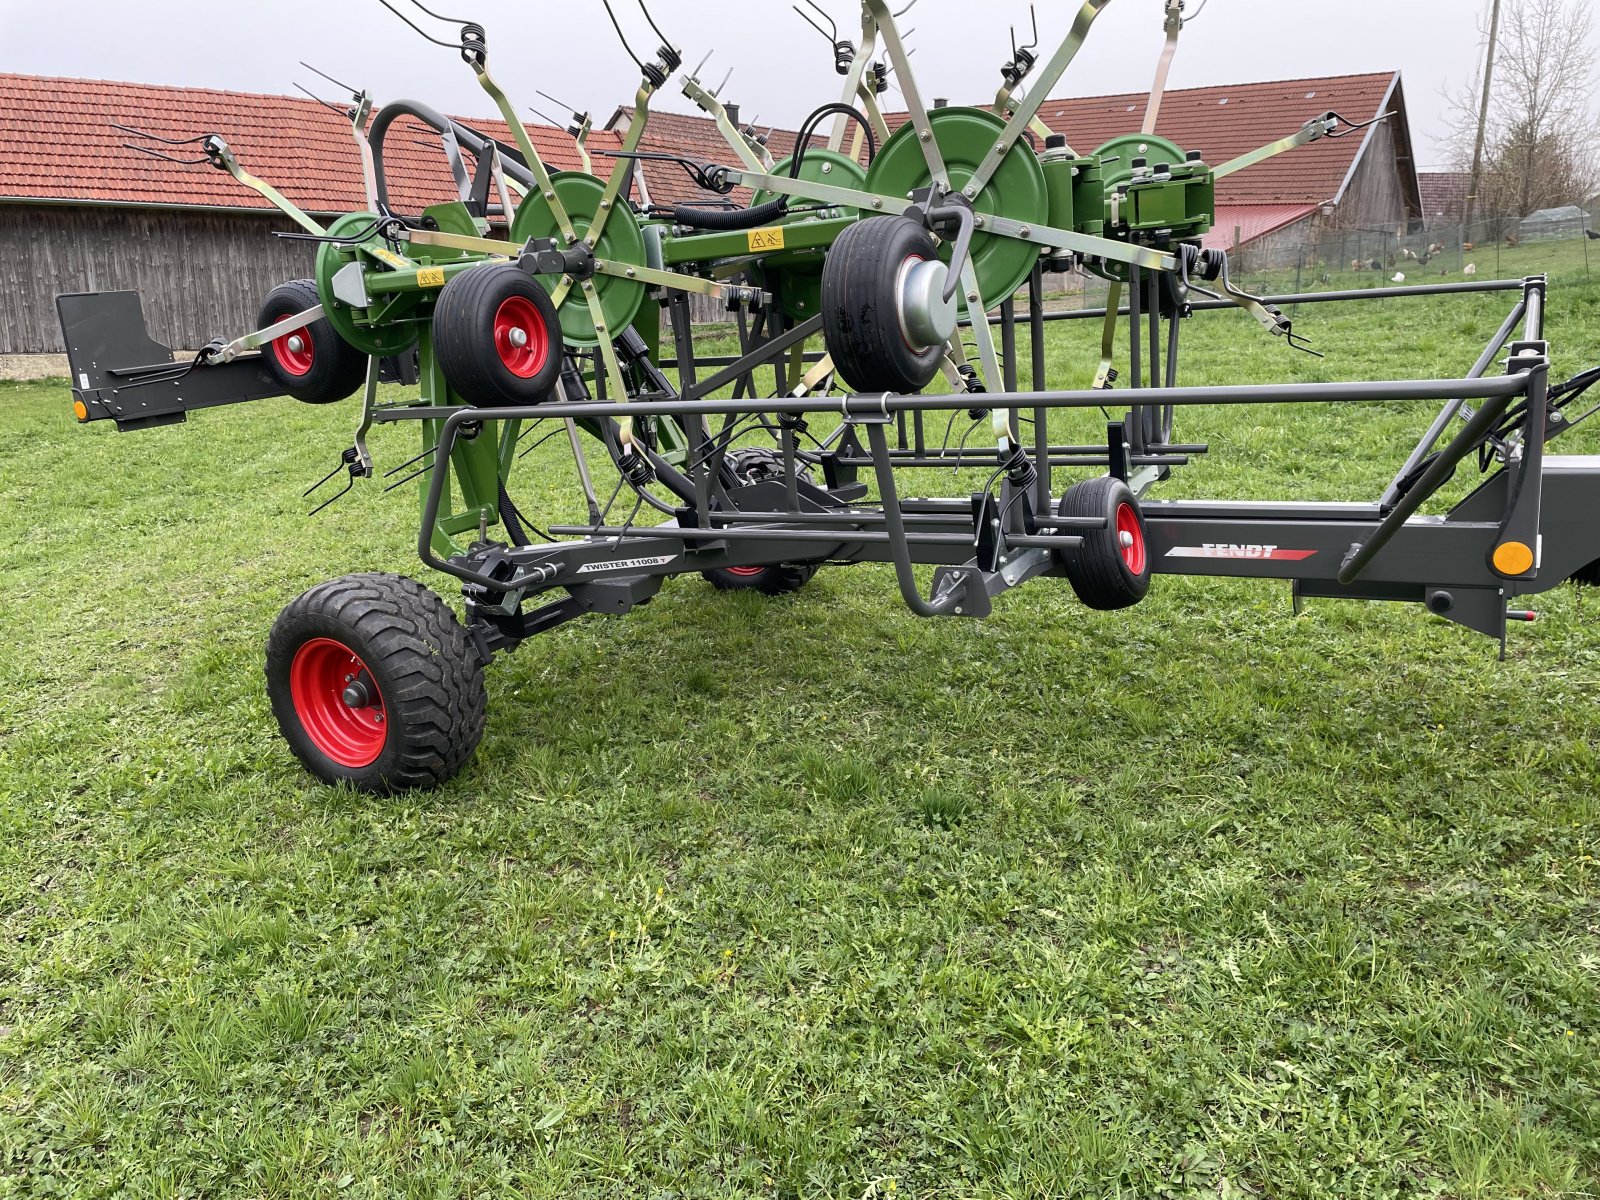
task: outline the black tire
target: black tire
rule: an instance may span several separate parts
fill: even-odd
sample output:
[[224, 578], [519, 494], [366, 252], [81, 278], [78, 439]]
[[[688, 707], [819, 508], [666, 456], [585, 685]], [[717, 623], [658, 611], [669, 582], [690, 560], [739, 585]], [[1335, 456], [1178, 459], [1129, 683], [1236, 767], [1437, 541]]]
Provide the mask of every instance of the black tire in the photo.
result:
[[[1058, 516], [1104, 518], [1106, 526], [1098, 530], [1063, 530], [1083, 537], [1079, 549], [1059, 551], [1059, 559], [1076, 594], [1087, 607], [1105, 612], [1128, 608], [1143, 599], [1150, 588], [1151, 564], [1142, 511], [1130, 487], [1114, 477], [1105, 476], [1078, 482], [1063, 495], [1058, 507]], [[1130, 535], [1131, 545], [1123, 545], [1122, 534]]]
[[[266, 682], [273, 711], [285, 739], [309, 772], [327, 784], [347, 783], [361, 791], [383, 795], [436, 787], [453, 777], [470, 758], [484, 731], [487, 701], [481, 664], [455, 614], [437, 594], [416, 581], [394, 574], [350, 574], [310, 589], [286, 607], [274, 623], [266, 646]], [[361, 688], [356, 703], [350, 698], [349, 687]]]
[[947, 345], [914, 347], [903, 330], [899, 307], [900, 269], [911, 259], [931, 261], [939, 257], [932, 237], [920, 224], [908, 218], [896, 216], [867, 218], [846, 229], [827, 252], [823, 267], [821, 305], [825, 343], [839, 375], [857, 392], [888, 392], [909, 394], [921, 391], [937, 374]]
[[[266, 366], [283, 391], [304, 403], [325, 404], [343, 400], [364, 386], [369, 357], [345, 341], [325, 319], [321, 319], [265, 345], [261, 352]], [[296, 280], [284, 283], [268, 294], [259, 311], [257, 329], [262, 329], [321, 304], [314, 281]]]
[[[715, 569], [702, 572], [702, 577], [720, 591], [755, 591], [774, 596], [792, 593], [805, 586], [817, 572], [819, 564], [771, 564], [760, 566]], [[746, 485], [782, 478], [783, 458], [779, 452], [763, 448], [751, 448], [728, 453], [726, 460], [727, 466], [739, 484]]]
[[[469, 405], [499, 407], [537, 404], [549, 399], [560, 375], [563, 355], [563, 340], [556, 308], [547, 292], [533, 278], [514, 265], [507, 263], [484, 266], [461, 272], [448, 282], [437, 299], [432, 326], [433, 342], [439, 365], [452, 391]], [[517, 329], [527, 337], [522, 347], [513, 343]]]

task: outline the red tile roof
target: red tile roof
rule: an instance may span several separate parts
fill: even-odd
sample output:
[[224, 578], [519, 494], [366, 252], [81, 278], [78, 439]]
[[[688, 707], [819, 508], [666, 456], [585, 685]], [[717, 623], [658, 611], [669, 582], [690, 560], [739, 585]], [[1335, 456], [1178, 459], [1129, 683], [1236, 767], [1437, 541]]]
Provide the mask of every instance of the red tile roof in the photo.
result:
[[[1399, 86], [1398, 74], [1384, 73], [1220, 86], [1169, 91], [1163, 100], [1157, 132], [1185, 150], [1201, 150], [1207, 163], [1216, 166], [1298, 131], [1307, 120], [1333, 110], [1358, 123], [1377, 116]], [[1228, 177], [1218, 184], [1218, 205], [1314, 204], [1337, 200], [1366, 140], [1358, 133], [1305, 146]], [[1115, 137], [1140, 129], [1144, 118], [1147, 93], [1047, 101], [1041, 107], [1041, 118], [1055, 131], [1064, 134], [1079, 153], [1087, 153]]]
[[[314, 213], [342, 213], [366, 208], [359, 157], [346, 119], [310, 99], [113, 82], [0, 74], [0, 199], [40, 199], [149, 205], [268, 209], [268, 201], [209, 166], [182, 167], [122, 148], [129, 136], [110, 127], [115, 122], [176, 139], [217, 132], [229, 143], [246, 169], [284, 192], [293, 202]], [[433, 131], [406, 118], [393, 127], [385, 141], [391, 202], [402, 212], [420, 212], [426, 205], [458, 198]], [[579, 166], [572, 140], [563, 131], [541, 126], [528, 127], [536, 147], [552, 170]], [[500, 121], [461, 118], [478, 131], [510, 143], [509, 129]], [[619, 145], [613, 133], [595, 132], [590, 147]], [[178, 157], [197, 157], [195, 147], [158, 147]]]
[[1423, 172], [1418, 175], [1421, 190], [1424, 219], [1430, 222], [1459, 222], [1464, 220], [1466, 203], [1470, 188], [1470, 174], [1466, 172]]
[[1319, 205], [1219, 205], [1216, 211], [1216, 221], [1212, 231], [1203, 237], [1203, 245], [1209, 249], [1230, 249], [1279, 230], [1309, 216], [1318, 210]]

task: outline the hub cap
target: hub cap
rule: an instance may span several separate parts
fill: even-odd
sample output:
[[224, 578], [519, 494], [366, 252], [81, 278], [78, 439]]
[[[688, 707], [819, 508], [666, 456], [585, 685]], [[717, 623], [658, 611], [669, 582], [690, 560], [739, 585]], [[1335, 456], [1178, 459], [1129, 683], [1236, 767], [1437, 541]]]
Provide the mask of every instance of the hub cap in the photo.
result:
[[741, 566], [726, 568], [727, 572], [734, 576], [742, 578], [752, 578], [761, 575], [767, 568], [763, 566]]
[[942, 261], [930, 261], [919, 256], [911, 256], [902, 263], [897, 280], [898, 317], [901, 333], [908, 347], [918, 352], [946, 343], [955, 332], [958, 314], [955, 294], [948, 302], [943, 299], [943, 290], [949, 275], [948, 267]]
[[321, 637], [302, 644], [291, 664], [289, 675], [291, 699], [299, 721], [316, 748], [341, 767], [356, 769], [371, 765], [381, 754], [388, 734], [384, 701], [372, 676], [360, 658], [339, 641]]
[[532, 378], [544, 367], [548, 351], [548, 335], [539, 311], [531, 301], [521, 296], [512, 296], [503, 302], [496, 313], [494, 321], [494, 342], [502, 364], [513, 374], [521, 378]]
[[1136, 576], [1142, 576], [1146, 568], [1147, 556], [1142, 527], [1137, 513], [1132, 505], [1125, 502], [1118, 506], [1115, 522], [1119, 549], [1123, 560], [1129, 571]]
[[[308, 375], [314, 366], [315, 358], [314, 345], [306, 330], [297, 330], [275, 339], [271, 344], [272, 350], [279, 365], [286, 373], [298, 377]], [[276, 320], [281, 320], [293, 314], [284, 313]]]

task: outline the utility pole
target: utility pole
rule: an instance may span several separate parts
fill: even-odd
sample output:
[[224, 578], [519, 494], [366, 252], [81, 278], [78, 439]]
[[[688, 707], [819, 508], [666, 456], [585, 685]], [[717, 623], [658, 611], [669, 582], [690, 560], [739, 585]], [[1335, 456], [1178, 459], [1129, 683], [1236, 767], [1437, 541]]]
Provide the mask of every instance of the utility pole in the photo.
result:
[[1493, 0], [1487, 51], [1482, 83], [1480, 111], [1476, 135], [1473, 163], [1466, 205], [1463, 238], [1469, 238], [1482, 177], [1482, 166], [1497, 44], [1498, 30], [1501, 8], [1501, 0]]

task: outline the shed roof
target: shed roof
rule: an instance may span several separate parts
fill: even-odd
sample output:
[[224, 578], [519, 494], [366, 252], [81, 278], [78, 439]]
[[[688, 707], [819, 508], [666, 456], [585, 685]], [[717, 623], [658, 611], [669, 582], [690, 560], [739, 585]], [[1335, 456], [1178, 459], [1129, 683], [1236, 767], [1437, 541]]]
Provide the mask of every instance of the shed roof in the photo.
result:
[[[126, 149], [130, 136], [111, 127], [114, 122], [175, 139], [217, 132], [230, 144], [246, 170], [279, 188], [292, 202], [313, 213], [343, 213], [366, 208], [360, 163], [347, 119], [312, 99], [106, 81], [0, 74], [0, 200], [42, 200], [168, 207], [272, 208], [263, 198], [209, 166], [180, 166]], [[399, 210], [411, 212], [458, 197], [435, 134], [408, 118], [396, 123], [385, 142], [390, 199]], [[551, 168], [570, 169], [580, 165], [573, 141], [564, 131], [530, 124], [528, 133]], [[480, 132], [510, 143], [509, 128], [501, 121], [462, 119]], [[620, 143], [615, 134], [597, 130], [590, 145], [613, 148]], [[158, 147], [180, 157], [195, 157], [193, 149]]]

